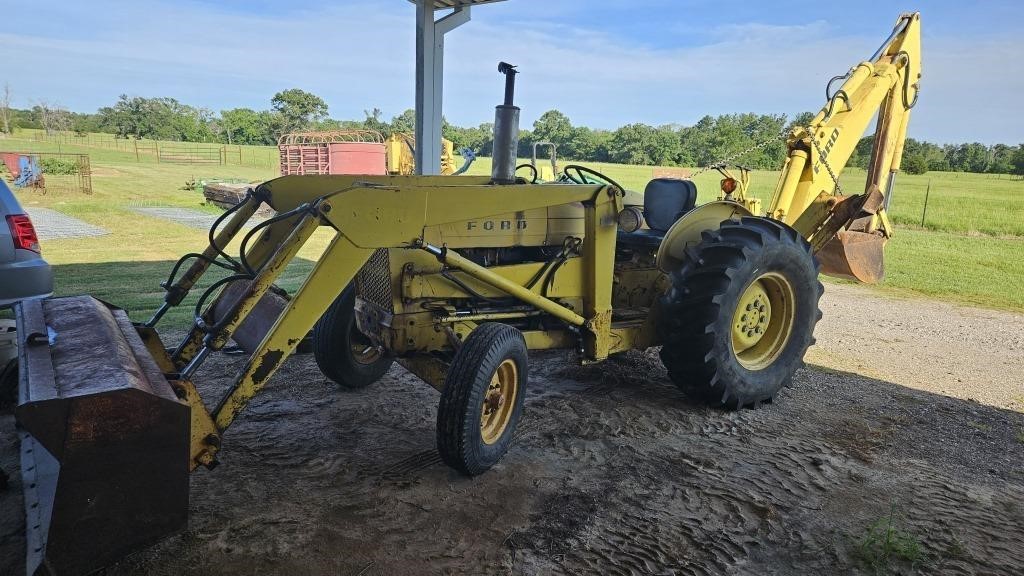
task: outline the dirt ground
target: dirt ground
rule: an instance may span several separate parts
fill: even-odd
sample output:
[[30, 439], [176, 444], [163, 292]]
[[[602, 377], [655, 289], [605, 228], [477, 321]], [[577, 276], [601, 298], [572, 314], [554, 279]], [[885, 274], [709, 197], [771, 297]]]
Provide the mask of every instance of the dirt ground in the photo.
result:
[[[220, 468], [193, 474], [190, 530], [111, 567], [106, 574], [335, 574], [344, 575], [441, 574], [947, 574], [1024, 574], [1024, 315], [958, 307], [930, 301], [894, 299], [854, 287], [828, 285], [822, 307], [825, 315], [807, 366], [773, 403], [756, 410], [725, 412], [694, 406], [670, 383], [654, 352], [625, 354], [599, 366], [575, 367], [564, 353], [534, 354], [525, 416], [512, 449], [498, 467], [475, 479], [462, 478], [441, 464], [433, 447], [437, 393], [397, 367], [370, 390], [342, 392], [320, 375], [310, 356], [294, 357], [228, 432]], [[0, 495], [0, 574], [21, 572], [23, 523], [13, 420], [8, 411], [0, 417], [0, 466], [11, 475], [11, 487]], [[202, 374], [208, 399], [224, 387], [239, 360], [229, 358], [209, 363]], [[875, 545], [890, 533], [888, 553]]]

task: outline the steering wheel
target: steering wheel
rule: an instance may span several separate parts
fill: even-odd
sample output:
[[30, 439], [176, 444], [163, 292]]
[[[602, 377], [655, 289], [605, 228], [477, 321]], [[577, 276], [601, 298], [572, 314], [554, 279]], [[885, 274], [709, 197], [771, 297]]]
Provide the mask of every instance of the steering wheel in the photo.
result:
[[[619, 189], [620, 191], [625, 192], [625, 188], [609, 177], [593, 169], [584, 166], [572, 164], [566, 166], [563, 170], [563, 176], [574, 183], [587, 185], [602, 184], [609, 184]], [[588, 177], [588, 175], [595, 177], [595, 178]]]
[[517, 172], [523, 168], [529, 168], [532, 172], [532, 178], [529, 182], [532, 184], [536, 184], [538, 180], [539, 176], [538, 169], [537, 171], [536, 167], [529, 163], [524, 163], [516, 166], [515, 171]]

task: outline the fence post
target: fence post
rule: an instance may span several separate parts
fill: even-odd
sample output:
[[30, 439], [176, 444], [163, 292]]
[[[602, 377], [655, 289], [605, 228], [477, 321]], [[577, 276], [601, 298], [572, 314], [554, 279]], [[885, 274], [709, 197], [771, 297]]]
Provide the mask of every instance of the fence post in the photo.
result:
[[154, 141], [155, 148], [156, 152], [156, 160], [159, 165], [160, 162], [160, 156], [159, 141]]
[[930, 195], [931, 179], [929, 179], [928, 185], [926, 191], [926, 196], [925, 198], [921, 221], [921, 227], [924, 228], [925, 226], [925, 221], [928, 204], [929, 196]]
[[138, 147], [138, 141], [137, 139], [133, 139], [134, 147], [135, 154], [137, 163], [140, 162]]

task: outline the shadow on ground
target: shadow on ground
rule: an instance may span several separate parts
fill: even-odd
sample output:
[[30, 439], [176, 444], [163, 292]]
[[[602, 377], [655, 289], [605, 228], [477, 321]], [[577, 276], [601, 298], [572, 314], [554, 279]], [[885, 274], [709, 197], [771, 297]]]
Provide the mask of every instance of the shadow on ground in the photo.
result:
[[[774, 403], [757, 410], [725, 412], [694, 406], [671, 385], [655, 354], [627, 353], [595, 367], [574, 367], [565, 353], [534, 354], [526, 415], [513, 448], [499, 466], [475, 480], [460, 477], [441, 464], [433, 448], [437, 393], [397, 366], [378, 384], [361, 391], [341, 391], [321, 376], [310, 356], [294, 356], [226, 434], [222, 467], [193, 474], [190, 530], [126, 559], [106, 574], [420, 574], [427, 573], [780, 574], [869, 573], [1018, 574], [1024, 572], [1024, 415], [818, 367], [803, 369]], [[0, 495], [0, 573], [21, 571], [23, 523], [13, 420], [8, 411], [0, 417], [1, 467], [12, 475], [12, 486]], [[220, 357], [203, 367], [199, 379], [209, 404], [226, 387], [240, 360]], [[905, 548], [876, 551], [871, 536], [890, 519]]]
[[[157, 261], [115, 261], [109, 262], [53, 265], [56, 296], [90, 294], [97, 298], [128, 310], [134, 321], [147, 321], [163, 302], [165, 292], [159, 285], [167, 279], [176, 261], [161, 260]], [[227, 271], [213, 266], [202, 278], [182, 305], [169, 312], [165, 321], [177, 327], [186, 326], [191, 321], [195, 302], [203, 290], [210, 286], [214, 281], [227, 275]], [[296, 290], [315, 263], [303, 258], [296, 258], [282, 273], [277, 284], [289, 291]], [[188, 260], [180, 269], [178, 276], [185, 273], [194, 260]]]

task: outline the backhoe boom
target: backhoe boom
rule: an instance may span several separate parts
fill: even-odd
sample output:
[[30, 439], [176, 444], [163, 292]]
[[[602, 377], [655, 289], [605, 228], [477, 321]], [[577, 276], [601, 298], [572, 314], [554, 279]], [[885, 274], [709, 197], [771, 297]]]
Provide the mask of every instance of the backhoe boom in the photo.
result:
[[[892, 34], [871, 58], [854, 66], [845, 75], [834, 77], [827, 87], [827, 102], [807, 127], [794, 128], [787, 139], [788, 155], [768, 212], [769, 216], [793, 226], [809, 240], [823, 265], [823, 273], [854, 278], [867, 282], [877, 282], [882, 276], [882, 248], [892, 232], [886, 213], [896, 174], [899, 170], [910, 112], [918, 98], [920, 71], [920, 14], [911, 12], [899, 18]], [[839, 184], [839, 177], [873, 118], [878, 114], [864, 194], [845, 196]], [[833, 91], [831, 86], [841, 80], [842, 84]]]

